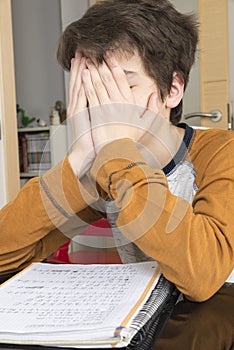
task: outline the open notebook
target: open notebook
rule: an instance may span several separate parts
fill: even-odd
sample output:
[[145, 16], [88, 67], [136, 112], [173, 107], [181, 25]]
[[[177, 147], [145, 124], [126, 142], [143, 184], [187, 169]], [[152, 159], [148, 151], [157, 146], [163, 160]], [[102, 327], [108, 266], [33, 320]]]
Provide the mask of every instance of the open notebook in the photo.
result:
[[51, 346], [62, 346], [76, 348], [86, 348], [125, 347], [143, 336], [150, 322], [160, 310], [163, 298], [158, 289], [163, 277], [158, 271], [156, 262], [145, 262], [143, 263], [108, 265], [61, 265], [37, 263], [30, 266], [0, 287], [0, 313], [1, 317], [0, 332], [0, 343]]

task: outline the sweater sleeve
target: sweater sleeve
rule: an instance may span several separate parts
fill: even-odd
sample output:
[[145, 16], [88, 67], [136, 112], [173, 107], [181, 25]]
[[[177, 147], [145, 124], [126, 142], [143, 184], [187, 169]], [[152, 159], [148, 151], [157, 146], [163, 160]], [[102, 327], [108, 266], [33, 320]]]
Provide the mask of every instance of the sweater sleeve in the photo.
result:
[[233, 165], [234, 142], [230, 142], [224, 147], [212, 155], [207, 163], [206, 171], [201, 182], [199, 189], [192, 206], [185, 200], [175, 196], [169, 191], [166, 177], [161, 170], [153, 170], [145, 163], [133, 142], [126, 139], [121, 139], [113, 142], [102, 149], [95, 161], [92, 170], [92, 175], [102, 187], [115, 201], [120, 210], [117, 222], [119, 228], [125, 236], [147, 254], [157, 260], [165, 277], [176, 284], [179, 290], [189, 298], [198, 301], [204, 301], [213, 295], [223, 284], [233, 268], [234, 244], [232, 231], [233, 227], [232, 221], [234, 204], [234, 186]]
[[71, 169], [68, 158], [65, 159], [46, 173], [41, 177], [36, 177], [29, 181], [21, 190], [14, 200], [1, 209], [0, 214], [0, 275], [17, 271], [34, 261], [40, 261], [47, 257], [56, 249], [68, 240], [75, 233], [86, 226], [88, 222], [94, 221], [99, 217], [96, 211], [89, 206], [96, 201], [98, 197], [97, 192], [87, 177], [83, 178], [83, 181], [79, 182]]

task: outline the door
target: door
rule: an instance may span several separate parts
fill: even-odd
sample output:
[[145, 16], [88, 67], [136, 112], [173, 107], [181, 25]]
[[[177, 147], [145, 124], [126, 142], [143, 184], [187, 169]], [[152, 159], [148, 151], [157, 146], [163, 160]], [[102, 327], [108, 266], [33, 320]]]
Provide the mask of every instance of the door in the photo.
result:
[[[201, 110], [207, 112], [214, 110], [220, 110], [222, 114], [222, 119], [215, 123], [206, 118], [202, 118], [201, 123], [202, 126], [213, 127], [224, 129], [231, 128], [232, 124], [231, 115], [232, 100], [233, 90], [231, 93], [231, 83], [233, 87], [233, 79], [230, 78], [233, 73], [233, 53], [233, 29], [234, 7], [234, 0], [198, 0], [199, 8], [200, 36], [200, 72], [201, 104]], [[232, 64], [232, 70], [230, 66]]]
[[[197, 62], [191, 72], [190, 81], [184, 99], [184, 114], [200, 114], [202, 112], [211, 116], [212, 111], [220, 111], [222, 116], [221, 121], [214, 121], [210, 118], [197, 118], [187, 119], [186, 122], [192, 125], [200, 125], [206, 127], [226, 129], [233, 129], [233, 112], [234, 90], [234, 15], [234, 0], [192, 0], [188, 2], [187, 0], [171, 0], [177, 9], [182, 12], [192, 12], [197, 13], [199, 24], [199, 45]], [[214, 116], [220, 113], [214, 114]]]

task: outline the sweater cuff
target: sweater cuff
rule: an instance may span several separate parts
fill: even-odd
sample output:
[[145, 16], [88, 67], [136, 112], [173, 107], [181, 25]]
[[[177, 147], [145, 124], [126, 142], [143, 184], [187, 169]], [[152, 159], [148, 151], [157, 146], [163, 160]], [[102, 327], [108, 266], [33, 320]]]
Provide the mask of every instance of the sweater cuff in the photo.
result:
[[[91, 173], [92, 177], [109, 195], [112, 199], [116, 199], [118, 190], [118, 183], [120, 179], [127, 180], [131, 186], [139, 180], [146, 177], [145, 171], [150, 169], [133, 141], [129, 139], [119, 139], [121, 140], [116, 140], [103, 147], [97, 156], [91, 169]], [[134, 172], [130, 170], [134, 167]]]

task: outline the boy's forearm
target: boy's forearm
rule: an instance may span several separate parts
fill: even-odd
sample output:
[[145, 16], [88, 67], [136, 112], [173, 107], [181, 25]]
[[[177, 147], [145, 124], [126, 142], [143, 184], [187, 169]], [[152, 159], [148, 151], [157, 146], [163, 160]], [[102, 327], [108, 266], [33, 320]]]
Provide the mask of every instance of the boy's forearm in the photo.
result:
[[[91, 193], [86, 190], [85, 178], [82, 184], [78, 181], [71, 168], [67, 158], [50, 170], [40, 178], [35, 177], [26, 184], [15, 199], [3, 208], [0, 213], [0, 242], [0, 274], [17, 269], [31, 262], [43, 259], [69, 239], [69, 233], [75, 229], [87, 224], [75, 214], [86, 210], [89, 204], [96, 200], [95, 191]], [[88, 215], [92, 215], [91, 210]], [[70, 222], [69, 226], [66, 222]]]
[[[166, 178], [161, 170], [154, 171], [144, 163], [134, 144], [129, 140], [121, 140], [114, 142], [103, 149], [95, 161], [92, 171], [92, 175], [97, 177], [97, 181], [109, 194], [115, 201], [120, 210], [117, 222], [118, 227], [129, 240], [134, 242], [146, 253], [158, 261], [165, 276], [176, 284], [183, 293], [194, 300], [201, 301], [207, 299], [219, 289], [231, 271], [232, 263], [230, 252], [230, 244], [227, 240], [229, 234], [227, 225], [221, 226], [217, 225], [204, 214], [210, 208], [203, 208], [204, 215], [195, 214], [193, 207], [186, 201], [171, 194], [168, 188]], [[227, 236], [224, 240], [223, 229], [227, 231]], [[212, 204], [210, 210], [214, 207], [217, 203]], [[128, 157], [123, 155], [127, 153]]]

